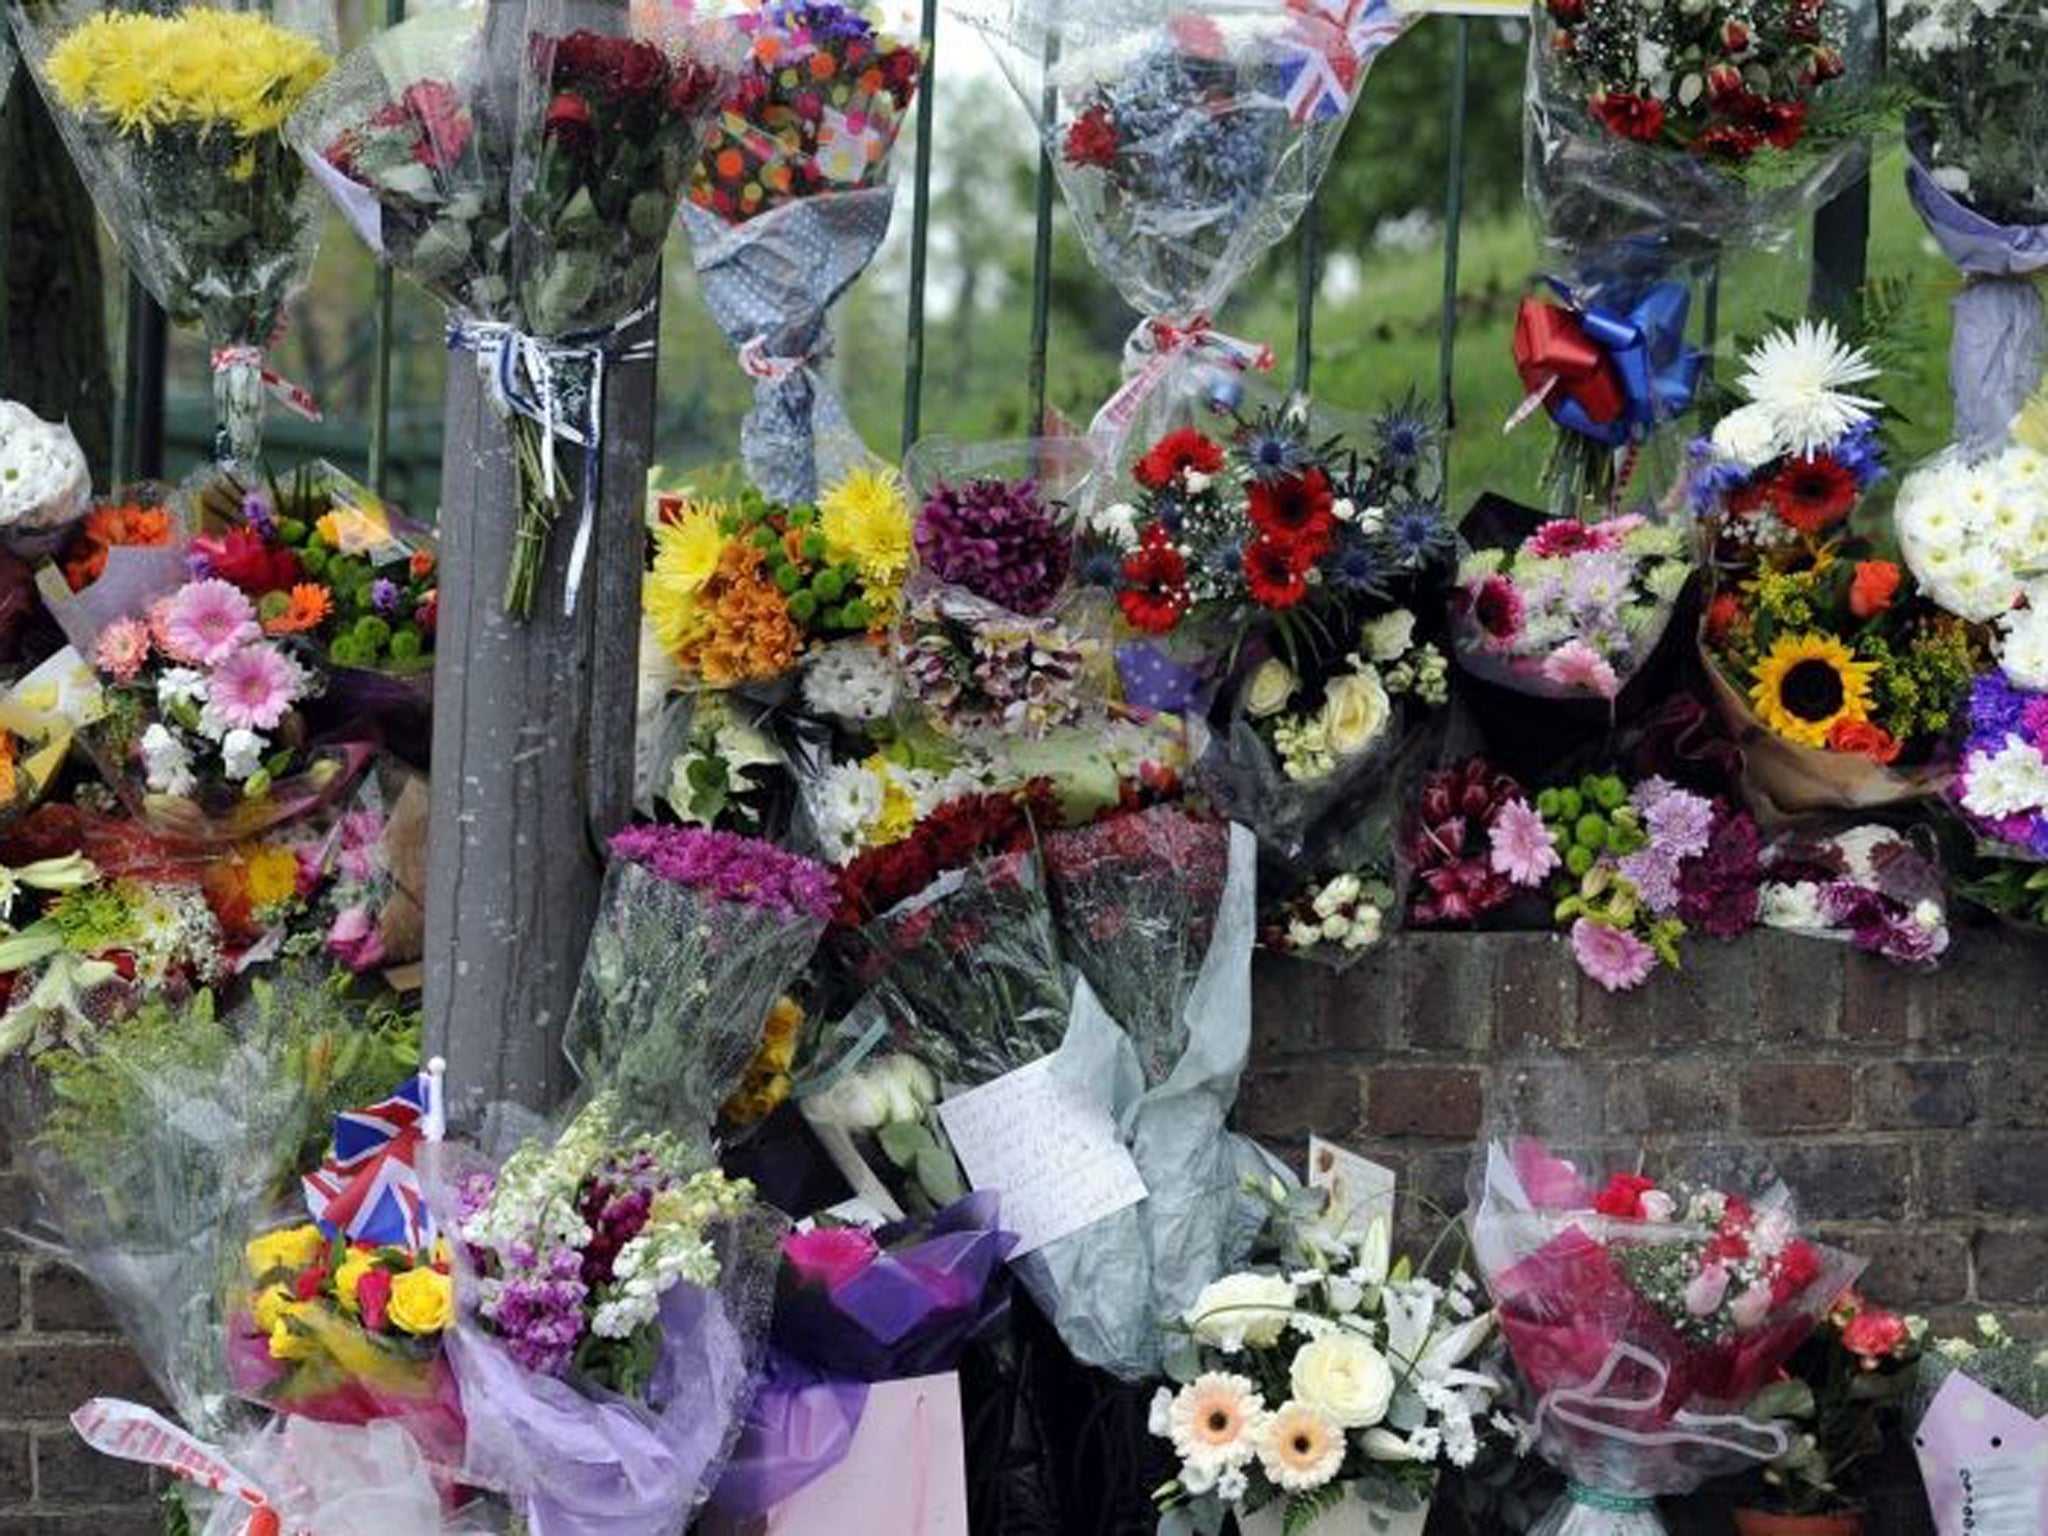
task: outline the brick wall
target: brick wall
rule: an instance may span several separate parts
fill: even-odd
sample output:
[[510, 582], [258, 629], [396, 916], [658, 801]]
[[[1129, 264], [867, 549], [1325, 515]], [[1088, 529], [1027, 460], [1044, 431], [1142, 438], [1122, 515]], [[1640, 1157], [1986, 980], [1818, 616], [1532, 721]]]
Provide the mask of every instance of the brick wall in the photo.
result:
[[[1617, 1138], [1664, 1148], [1733, 1129], [1767, 1147], [1823, 1230], [1872, 1258], [1867, 1287], [1889, 1303], [1957, 1322], [1985, 1306], [2048, 1338], [2048, 947], [1991, 928], [1967, 933], [1952, 965], [1931, 977], [1910, 976], [1832, 945], [1762, 933], [1733, 944], [1691, 943], [1684, 972], [1661, 972], [1643, 991], [1615, 1000], [1580, 980], [1563, 943], [1545, 935], [1403, 936], [1343, 975], [1293, 961], [1260, 966], [1253, 1056], [1240, 1104], [1239, 1123], [1280, 1149], [1296, 1149], [1311, 1129], [1396, 1166], [1409, 1187], [1457, 1210], [1489, 1096], [1507, 1094], [1555, 1119], [1601, 1120]], [[84, 1452], [62, 1422], [76, 1402], [92, 1393], [147, 1394], [147, 1383], [81, 1282], [61, 1268], [0, 1240], [0, 1536], [126, 1536], [158, 1529], [149, 1489], [139, 1472]], [[0, 1228], [19, 1219], [24, 1194], [0, 1132]]]

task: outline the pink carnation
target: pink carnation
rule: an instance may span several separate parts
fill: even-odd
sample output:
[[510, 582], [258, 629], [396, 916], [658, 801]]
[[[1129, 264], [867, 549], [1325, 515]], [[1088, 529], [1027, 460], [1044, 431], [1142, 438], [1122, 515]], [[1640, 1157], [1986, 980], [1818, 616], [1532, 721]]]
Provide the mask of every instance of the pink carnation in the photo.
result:
[[1521, 887], [1535, 887], [1560, 866], [1561, 862], [1552, 837], [1539, 814], [1525, 801], [1518, 798], [1508, 802], [1498, 811], [1489, 831], [1491, 868]]
[[147, 660], [151, 645], [148, 626], [138, 619], [131, 617], [116, 620], [101, 631], [94, 645], [94, 664], [118, 683], [126, 684], [133, 681]]
[[255, 610], [246, 595], [230, 583], [216, 578], [191, 582], [161, 600], [151, 609], [150, 626], [158, 646], [177, 662], [213, 668], [262, 635]]
[[1575, 958], [1583, 972], [1609, 992], [1630, 990], [1642, 984], [1656, 966], [1656, 955], [1650, 945], [1633, 933], [1581, 917], [1572, 926], [1570, 937]]
[[1582, 690], [1607, 699], [1613, 699], [1619, 692], [1619, 679], [1608, 660], [1583, 640], [1574, 639], [1560, 647], [1543, 662], [1542, 673], [1545, 679], [1561, 688]]
[[866, 1270], [878, 1256], [879, 1249], [873, 1237], [865, 1230], [857, 1227], [818, 1227], [806, 1232], [793, 1232], [784, 1237], [782, 1245], [785, 1259], [803, 1280], [834, 1288]]

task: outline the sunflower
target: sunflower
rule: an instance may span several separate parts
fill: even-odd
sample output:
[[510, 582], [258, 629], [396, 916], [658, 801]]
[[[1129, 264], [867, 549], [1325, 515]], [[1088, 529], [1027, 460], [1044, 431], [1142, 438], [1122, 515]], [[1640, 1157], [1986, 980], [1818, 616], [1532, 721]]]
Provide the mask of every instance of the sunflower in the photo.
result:
[[1750, 699], [1761, 719], [1772, 731], [1798, 744], [1818, 748], [1825, 747], [1829, 734], [1838, 724], [1868, 720], [1871, 678], [1877, 664], [1857, 661], [1852, 651], [1835, 637], [1820, 632], [1780, 637], [1753, 668]]

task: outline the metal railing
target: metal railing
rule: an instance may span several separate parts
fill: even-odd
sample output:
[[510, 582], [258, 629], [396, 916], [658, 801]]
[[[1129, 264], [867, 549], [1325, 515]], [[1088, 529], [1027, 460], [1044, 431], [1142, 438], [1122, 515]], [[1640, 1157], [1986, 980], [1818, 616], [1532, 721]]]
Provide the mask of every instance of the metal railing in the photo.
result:
[[[161, 474], [167, 438], [197, 448], [208, 439], [208, 427], [195, 416], [166, 422], [166, 336], [162, 313], [131, 279], [117, 398], [115, 455], [117, 480]], [[925, 52], [909, 193], [910, 236], [901, 443], [907, 448], [921, 433], [927, 340], [926, 305], [938, 51], [939, 0], [921, 0], [920, 32]], [[1421, 24], [1456, 28], [1444, 93], [1447, 122], [1439, 354], [1437, 390], [1446, 427], [1455, 427], [1455, 383], [1462, 231], [1466, 199], [1468, 91], [1474, 18], [1459, 16], [1427, 19]], [[1837, 313], [1864, 284], [1871, 213], [1868, 167], [1845, 192], [1820, 210], [1814, 221], [1811, 299], [1815, 308]], [[1031, 424], [1045, 421], [1051, 334], [1055, 184], [1049, 151], [1041, 142], [1035, 174], [1031, 300], [1026, 382]], [[375, 353], [372, 359], [366, 469], [372, 484], [387, 489], [397, 443], [392, 395], [393, 281], [389, 267], [378, 267], [374, 292]], [[1294, 388], [1305, 391], [1310, 385], [1316, 301], [1323, 265], [1321, 223], [1312, 205], [1297, 233]], [[297, 430], [292, 423], [272, 423], [270, 440], [274, 446], [332, 452], [355, 439], [344, 433]], [[419, 429], [403, 434], [409, 457], [438, 462], [438, 433]], [[1710, 277], [1702, 310], [1710, 349], [1716, 321], [1718, 285]], [[402, 20], [405, 0], [383, 0], [386, 25]]]

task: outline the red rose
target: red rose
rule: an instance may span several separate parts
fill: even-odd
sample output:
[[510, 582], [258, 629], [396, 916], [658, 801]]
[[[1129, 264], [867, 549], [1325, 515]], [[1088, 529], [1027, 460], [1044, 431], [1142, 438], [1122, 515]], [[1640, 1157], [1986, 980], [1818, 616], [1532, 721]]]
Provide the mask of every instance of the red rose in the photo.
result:
[[1069, 164], [1107, 169], [1115, 164], [1119, 141], [1114, 121], [1106, 104], [1097, 103], [1086, 110], [1070, 125], [1064, 141], [1063, 152]]
[[1798, 1297], [1821, 1276], [1823, 1268], [1817, 1251], [1805, 1240], [1795, 1240], [1788, 1244], [1779, 1256], [1772, 1280], [1773, 1305], [1782, 1305]]
[[1705, 78], [1710, 96], [1715, 102], [1723, 102], [1745, 91], [1745, 81], [1741, 70], [1732, 64], [1722, 63], [1714, 66], [1708, 70]]
[[1806, 76], [1811, 84], [1822, 84], [1841, 77], [1845, 71], [1845, 63], [1840, 51], [1830, 47], [1816, 47], [1809, 56]]
[[1197, 430], [1182, 428], [1169, 433], [1158, 441], [1133, 467], [1133, 478], [1144, 488], [1154, 491], [1162, 490], [1175, 483], [1188, 470], [1212, 476], [1224, 466], [1223, 448]]
[[1901, 753], [1903, 745], [1881, 727], [1868, 721], [1853, 722], [1844, 720], [1836, 723], [1829, 731], [1826, 744], [1829, 750], [1844, 754], [1865, 756], [1882, 765], [1894, 763]]
[[588, 145], [593, 134], [593, 115], [587, 101], [573, 91], [562, 91], [555, 96], [546, 110], [543, 127], [544, 137], [562, 143], [565, 149], [575, 153]]
[[1300, 560], [1301, 548], [1262, 532], [1246, 545], [1242, 555], [1242, 567], [1251, 597], [1263, 607], [1274, 610], [1287, 610], [1299, 605], [1308, 596], [1307, 567], [1313, 562]]
[[1865, 1369], [1874, 1369], [1883, 1358], [1903, 1355], [1911, 1342], [1911, 1334], [1904, 1320], [1894, 1313], [1875, 1308], [1859, 1309], [1840, 1332], [1844, 1348], [1862, 1359]]
[[1618, 1219], [1631, 1220], [1643, 1220], [1642, 1196], [1656, 1188], [1655, 1181], [1642, 1175], [1617, 1172], [1610, 1180], [1609, 1185], [1594, 1198], [1593, 1207], [1597, 1213]]
[[1289, 548], [1297, 566], [1304, 570], [1329, 552], [1335, 540], [1334, 494], [1322, 469], [1312, 467], [1298, 475], [1281, 475], [1268, 480], [1254, 480], [1247, 490], [1247, 513], [1264, 537]]
[[1759, 114], [1758, 127], [1766, 141], [1778, 150], [1791, 150], [1804, 138], [1808, 110], [1807, 103], [1800, 101], [1785, 102], [1765, 102]]
[[317, 1296], [328, 1275], [327, 1265], [316, 1264], [301, 1272], [294, 1278], [293, 1284], [295, 1297], [301, 1301], [309, 1301]]
[[1733, 592], [1723, 592], [1716, 595], [1709, 605], [1706, 614], [1706, 630], [1710, 639], [1717, 641], [1725, 637], [1742, 615], [1742, 608], [1738, 597]]
[[1585, 13], [1585, 0], [1548, 0], [1548, 8], [1551, 16], [1557, 21], [1565, 25], [1573, 25], [1582, 19]]
[[1725, 123], [1716, 125], [1699, 135], [1692, 146], [1700, 153], [1709, 157], [1741, 162], [1753, 156], [1763, 141], [1762, 136], [1753, 129], [1739, 125]]
[[1723, 24], [1721, 40], [1724, 50], [1732, 54], [1742, 52], [1750, 46], [1751, 36], [1746, 24], [1736, 19], [1731, 19]]
[[1623, 92], [1603, 92], [1595, 94], [1589, 105], [1596, 116], [1615, 136], [1640, 142], [1654, 142], [1663, 132], [1666, 116], [1665, 106], [1656, 99]]
[[1902, 577], [1899, 565], [1885, 559], [1857, 562], [1850, 592], [1850, 609], [1857, 618], [1870, 619], [1888, 610], [1895, 600]]
[[253, 598], [270, 592], [287, 590], [302, 579], [302, 568], [296, 554], [288, 548], [272, 546], [251, 529], [237, 528], [218, 536], [203, 536], [195, 542], [195, 551], [204, 558], [212, 574], [232, 584]]
[[358, 1310], [364, 1327], [373, 1332], [381, 1332], [385, 1328], [392, 1289], [392, 1277], [389, 1271], [373, 1267], [357, 1279], [355, 1294]]
[[463, 155], [473, 136], [474, 124], [461, 99], [447, 82], [434, 80], [416, 82], [401, 96], [401, 104], [420, 135], [413, 149], [413, 160], [430, 168], [444, 168], [454, 163]]

